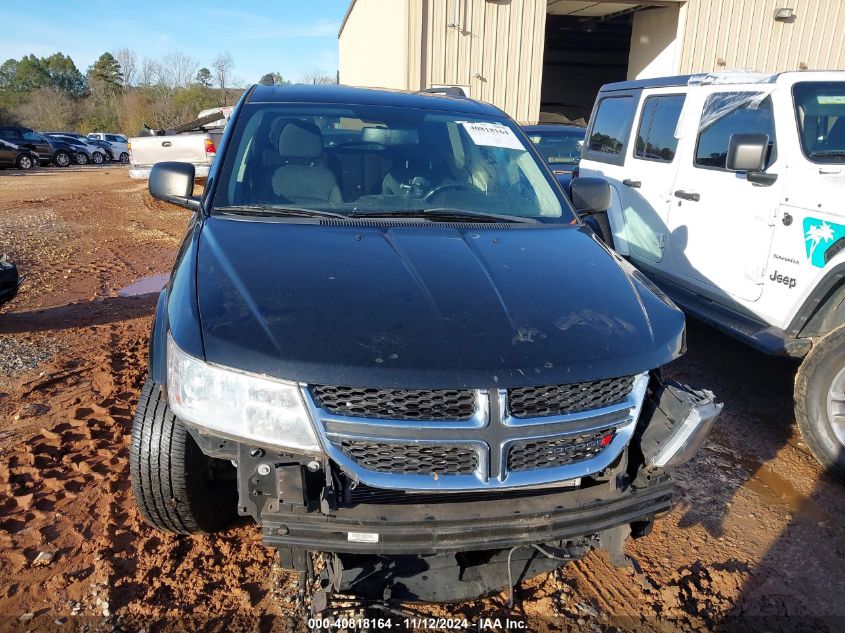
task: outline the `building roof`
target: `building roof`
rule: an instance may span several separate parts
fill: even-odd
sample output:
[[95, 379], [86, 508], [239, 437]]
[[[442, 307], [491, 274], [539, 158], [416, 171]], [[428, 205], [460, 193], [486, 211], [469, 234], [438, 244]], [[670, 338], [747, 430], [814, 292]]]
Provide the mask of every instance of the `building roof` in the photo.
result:
[[248, 103], [304, 103], [374, 105], [429, 109], [480, 115], [502, 117], [506, 116], [500, 109], [492, 105], [463, 97], [450, 96], [439, 93], [413, 92], [383, 89], [363, 88], [335, 84], [325, 85], [302, 84], [279, 86], [257, 84], [248, 98]]
[[586, 134], [586, 127], [567, 124], [535, 124], [533, 125], [525, 125], [521, 126], [524, 131], [529, 132], [565, 132]]
[[348, 7], [341, 22], [338, 32], [338, 38], [340, 37], [349, 17], [355, 6], [356, 0], [351, 0]]

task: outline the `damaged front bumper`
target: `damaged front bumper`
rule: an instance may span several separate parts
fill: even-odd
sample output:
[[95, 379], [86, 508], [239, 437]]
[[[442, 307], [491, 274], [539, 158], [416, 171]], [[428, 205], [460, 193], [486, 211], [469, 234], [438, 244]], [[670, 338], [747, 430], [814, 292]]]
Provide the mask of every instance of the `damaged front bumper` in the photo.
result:
[[589, 541], [593, 546], [620, 552], [608, 543], [618, 540], [619, 529], [638, 535], [648, 532], [655, 516], [671, 509], [672, 483], [666, 469], [689, 460], [707, 436], [722, 408], [710, 393], [652, 377], [632, 439], [610, 465], [573, 481], [511, 489], [438, 492], [370, 487], [349, 476], [327, 456], [321, 460], [308, 459], [190, 430], [206, 455], [236, 461], [238, 468], [239, 513], [255, 518], [261, 526], [264, 542], [286, 551], [324, 551], [351, 554], [394, 555], [426, 555], [495, 550], [538, 544]]

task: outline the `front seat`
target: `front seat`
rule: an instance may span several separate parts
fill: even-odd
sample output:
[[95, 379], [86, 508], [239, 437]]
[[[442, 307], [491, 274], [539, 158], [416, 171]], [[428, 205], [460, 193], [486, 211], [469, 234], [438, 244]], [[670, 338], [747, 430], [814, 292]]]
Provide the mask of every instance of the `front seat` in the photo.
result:
[[308, 122], [294, 120], [287, 123], [281, 130], [278, 140], [278, 151], [283, 164], [275, 170], [271, 181], [274, 194], [290, 202], [301, 204], [312, 202], [323, 203], [342, 203], [342, 196], [334, 173], [323, 164], [323, 146], [321, 132], [317, 126]]

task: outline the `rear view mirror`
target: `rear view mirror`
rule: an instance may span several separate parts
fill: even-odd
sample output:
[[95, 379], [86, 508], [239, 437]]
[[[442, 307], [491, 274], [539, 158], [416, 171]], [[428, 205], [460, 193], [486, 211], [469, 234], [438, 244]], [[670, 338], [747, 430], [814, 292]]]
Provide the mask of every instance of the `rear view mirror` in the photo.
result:
[[195, 173], [195, 168], [191, 163], [177, 162], [160, 162], [153, 165], [149, 176], [148, 187], [150, 193], [154, 198], [196, 211], [199, 207], [199, 199], [193, 196]]
[[726, 162], [726, 168], [731, 171], [742, 172], [761, 172], [764, 168], [770, 138], [765, 134], [738, 134], [732, 134], [729, 140]]
[[577, 213], [601, 212], [606, 211], [611, 207], [612, 199], [610, 186], [604, 178], [579, 177], [572, 179], [570, 186], [570, 198]]

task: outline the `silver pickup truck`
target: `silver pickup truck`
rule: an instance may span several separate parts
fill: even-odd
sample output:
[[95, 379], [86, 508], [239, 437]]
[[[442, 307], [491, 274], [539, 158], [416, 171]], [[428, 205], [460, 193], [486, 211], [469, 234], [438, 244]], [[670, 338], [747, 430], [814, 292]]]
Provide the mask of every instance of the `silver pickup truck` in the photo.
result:
[[228, 106], [201, 111], [198, 118], [170, 129], [156, 130], [145, 127], [141, 135], [129, 139], [130, 177], [136, 179], [148, 179], [153, 164], [165, 161], [177, 161], [190, 163], [194, 165], [197, 177], [206, 177], [216, 154], [216, 150], [233, 108]]

